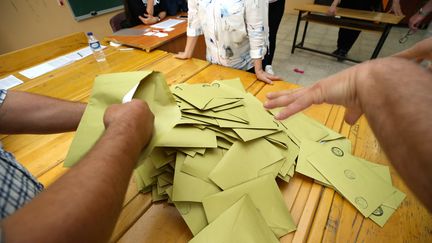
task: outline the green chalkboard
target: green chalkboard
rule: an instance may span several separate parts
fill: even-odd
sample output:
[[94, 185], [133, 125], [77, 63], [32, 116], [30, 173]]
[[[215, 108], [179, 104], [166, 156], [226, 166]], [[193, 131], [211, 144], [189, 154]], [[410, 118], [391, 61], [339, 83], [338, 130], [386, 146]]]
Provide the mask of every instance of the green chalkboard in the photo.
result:
[[123, 8], [123, 4], [122, 0], [68, 0], [71, 9], [73, 13], [76, 20], [79, 21], [88, 18], [94, 17], [99, 15], [117, 10]]

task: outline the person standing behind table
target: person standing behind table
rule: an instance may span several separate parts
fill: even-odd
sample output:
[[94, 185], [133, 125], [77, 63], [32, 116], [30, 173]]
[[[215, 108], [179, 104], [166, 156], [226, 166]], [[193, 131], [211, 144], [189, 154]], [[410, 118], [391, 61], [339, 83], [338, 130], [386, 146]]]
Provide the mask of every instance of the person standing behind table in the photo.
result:
[[424, 23], [425, 19], [432, 11], [432, 0], [429, 0], [424, 6], [417, 11], [417, 13], [410, 17], [409, 22], [409, 27], [413, 32], [417, 31], [419, 26], [422, 24], [429, 24], [426, 34], [426, 37], [428, 37], [432, 36], [432, 25], [431, 25], [428, 23]]
[[179, 12], [187, 12], [188, 10], [187, 5], [187, 1], [185, 0], [166, 0], [166, 10], [168, 15], [170, 16], [174, 16]]
[[[380, 11], [382, 8], [381, 0], [334, 0], [332, 4], [329, 8], [327, 14], [331, 16], [337, 15], [337, 6], [344, 8], [360, 10], [376, 11]], [[349, 51], [357, 39], [361, 31], [352, 29], [340, 28], [338, 33], [337, 48], [332, 54], [337, 55], [341, 57], [346, 57]], [[390, 11], [397, 15], [403, 15], [400, 7], [399, 0], [392, 0], [392, 8]], [[338, 61], [343, 61], [343, 58], [338, 58]]]
[[145, 25], [154, 24], [159, 22], [166, 17], [167, 13], [166, 12], [166, 0], [123, 0], [126, 18], [121, 24], [122, 28], [127, 28], [142, 24], [147, 24]]
[[268, 8], [267, 0], [236, 0], [232, 1], [218, 0], [188, 0], [188, 17], [187, 40], [185, 51], [177, 54], [176, 57], [180, 59], [186, 59], [191, 58], [199, 35], [205, 34], [206, 50], [207, 60], [212, 63], [256, 73], [257, 79], [271, 84], [273, 80], [277, 80], [280, 78], [264, 71], [262, 61], [266, 53], [268, 33], [265, 24], [267, 18]]
[[276, 47], [276, 40], [278, 29], [284, 13], [285, 7], [285, 0], [269, 0], [268, 20], [269, 30], [269, 49], [264, 59], [265, 67], [266, 72], [273, 75], [274, 73], [272, 66], [272, 62], [273, 60]]

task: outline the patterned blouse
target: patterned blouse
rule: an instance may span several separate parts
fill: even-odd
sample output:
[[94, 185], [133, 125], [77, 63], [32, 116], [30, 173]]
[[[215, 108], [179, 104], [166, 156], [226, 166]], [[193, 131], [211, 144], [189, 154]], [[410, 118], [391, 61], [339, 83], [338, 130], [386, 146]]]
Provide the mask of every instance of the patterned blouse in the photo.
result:
[[268, 14], [268, 0], [188, 0], [188, 21], [187, 36], [197, 36], [204, 34], [207, 48], [206, 51], [207, 60], [212, 63], [243, 70], [247, 70], [253, 67], [253, 59], [262, 59], [266, 53], [268, 40], [268, 28], [267, 24]]

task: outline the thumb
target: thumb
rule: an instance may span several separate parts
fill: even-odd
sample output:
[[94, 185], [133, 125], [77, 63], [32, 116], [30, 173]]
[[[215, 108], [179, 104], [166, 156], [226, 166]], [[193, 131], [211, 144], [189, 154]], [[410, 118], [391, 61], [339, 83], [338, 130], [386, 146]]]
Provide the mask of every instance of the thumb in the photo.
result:
[[347, 123], [351, 125], [355, 124], [355, 123], [360, 117], [363, 113], [361, 109], [357, 107], [353, 108], [347, 108], [345, 112], [344, 119]]

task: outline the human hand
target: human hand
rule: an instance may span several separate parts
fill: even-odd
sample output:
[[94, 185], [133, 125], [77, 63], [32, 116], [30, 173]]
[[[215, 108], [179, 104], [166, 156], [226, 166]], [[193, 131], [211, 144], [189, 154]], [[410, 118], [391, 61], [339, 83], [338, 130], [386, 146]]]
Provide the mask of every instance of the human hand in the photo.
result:
[[419, 26], [423, 21], [425, 17], [424, 15], [421, 15], [417, 13], [418, 14], [414, 14], [409, 20], [409, 28], [412, 30], [417, 31]]
[[156, 23], [158, 21], [157, 17], [152, 16], [147, 14], [144, 14], [144, 18], [143, 16], [138, 16], [139, 18], [143, 24], [148, 25]]
[[282, 79], [278, 76], [274, 75], [268, 73], [263, 70], [257, 70], [255, 71], [257, 79], [269, 84], [272, 84], [274, 80], [278, 80]]
[[140, 100], [134, 99], [132, 101], [122, 104], [115, 104], [108, 107], [105, 112], [103, 119], [106, 129], [121, 129], [120, 133], [126, 134], [138, 140], [136, 141], [142, 143], [143, 148], [148, 143], [152, 135], [154, 123], [154, 116], [149, 107], [146, 103]]
[[362, 85], [367, 85], [365, 81], [370, 80], [369, 74], [370, 72], [369, 68], [373, 66], [372, 62], [367, 62], [352, 67], [329, 77], [321, 80], [311, 86], [306, 87], [293, 90], [286, 90], [267, 94], [267, 100], [263, 106], [267, 109], [272, 109], [278, 107], [284, 107], [275, 117], [276, 119], [281, 120], [285, 119], [294, 114], [307, 108], [313, 104], [319, 104], [326, 103], [342, 105], [346, 107], [345, 117], [345, 121], [350, 124], [354, 124], [363, 113], [360, 103], [359, 96], [359, 83]]
[[423, 40], [415, 44], [415, 45], [408, 49], [401, 52], [395, 54], [393, 57], [398, 57], [417, 61], [418, 62], [422, 62], [423, 60], [427, 60], [432, 61], [432, 37]]
[[185, 52], [180, 52], [174, 56], [175, 58], [184, 60], [187, 59], [191, 58], [191, 55], [190, 55]]
[[328, 10], [327, 13], [327, 15], [331, 16], [335, 16], [336, 15], [337, 7], [335, 5], [331, 5]]
[[393, 13], [398, 16], [402, 16], [403, 14], [402, 10], [401, 9], [399, 1], [393, 1], [393, 3], [391, 9], [390, 8], [389, 13]]

